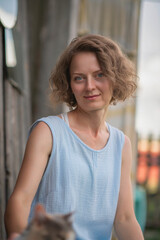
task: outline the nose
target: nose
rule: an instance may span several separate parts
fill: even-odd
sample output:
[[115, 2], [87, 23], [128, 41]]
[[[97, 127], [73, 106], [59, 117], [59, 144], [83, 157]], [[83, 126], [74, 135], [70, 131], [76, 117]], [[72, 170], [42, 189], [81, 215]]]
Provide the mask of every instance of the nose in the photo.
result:
[[87, 78], [86, 85], [87, 90], [90, 91], [94, 89], [95, 89], [96, 85], [95, 87], [95, 80], [92, 76], [88, 76]]

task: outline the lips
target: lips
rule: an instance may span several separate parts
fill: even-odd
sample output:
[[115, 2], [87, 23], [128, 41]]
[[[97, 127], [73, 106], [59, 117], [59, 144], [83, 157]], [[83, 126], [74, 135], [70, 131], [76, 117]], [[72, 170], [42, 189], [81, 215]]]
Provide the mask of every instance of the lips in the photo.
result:
[[100, 96], [100, 94], [96, 94], [94, 95], [84, 96], [85, 99], [91, 100], [95, 99]]

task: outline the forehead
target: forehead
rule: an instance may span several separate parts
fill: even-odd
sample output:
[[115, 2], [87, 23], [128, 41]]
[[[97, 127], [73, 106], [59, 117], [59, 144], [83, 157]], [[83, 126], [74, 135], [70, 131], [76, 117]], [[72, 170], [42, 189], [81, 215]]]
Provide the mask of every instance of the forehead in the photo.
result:
[[95, 71], [100, 69], [100, 67], [96, 54], [92, 52], [80, 52], [76, 54], [75, 54], [72, 59], [70, 66], [70, 71], [71, 73], [75, 71], [84, 71], [88, 69], [94, 70]]

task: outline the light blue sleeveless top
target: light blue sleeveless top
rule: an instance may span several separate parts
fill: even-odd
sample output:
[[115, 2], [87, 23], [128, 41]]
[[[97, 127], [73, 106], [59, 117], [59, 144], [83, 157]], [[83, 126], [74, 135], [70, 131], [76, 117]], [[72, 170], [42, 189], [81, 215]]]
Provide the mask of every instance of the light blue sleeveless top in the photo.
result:
[[31, 126], [30, 133], [40, 120], [41, 121], [45, 122], [50, 128], [53, 138], [53, 146], [49, 161], [39, 187], [32, 203], [29, 218], [29, 222], [33, 216], [34, 208], [37, 202], [44, 205], [48, 213], [66, 213], [74, 211], [74, 217], [73, 224], [76, 234], [76, 240], [111, 240], [112, 229], [116, 211], [120, 186], [121, 164], [122, 150], [124, 142], [124, 134], [119, 130], [107, 124], [110, 135], [109, 139], [105, 147], [100, 150], [95, 150], [86, 145], [71, 129], [66, 121], [56, 116], [50, 116], [38, 120]]

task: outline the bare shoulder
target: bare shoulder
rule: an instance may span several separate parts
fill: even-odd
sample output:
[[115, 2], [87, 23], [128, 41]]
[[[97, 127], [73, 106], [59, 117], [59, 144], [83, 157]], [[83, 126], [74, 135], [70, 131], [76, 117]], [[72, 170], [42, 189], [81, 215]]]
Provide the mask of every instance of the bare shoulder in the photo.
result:
[[131, 148], [131, 143], [130, 139], [126, 134], [125, 136], [124, 145], [123, 150], [130, 148]]
[[34, 146], [41, 144], [40, 145], [47, 148], [49, 152], [50, 150], [51, 152], [52, 144], [53, 138], [52, 140], [52, 135], [51, 131], [49, 127], [45, 122], [42, 121], [40, 122], [35, 126], [31, 132], [30, 137], [29, 135], [28, 143], [34, 144]]
[[123, 153], [121, 154], [124, 154], [129, 151], [131, 151], [132, 148], [130, 138], [129, 137], [125, 135], [125, 137], [123, 149]]
[[129, 137], [125, 135], [125, 139], [123, 148], [122, 153], [122, 165], [127, 164], [127, 165], [129, 164], [130, 166], [132, 159], [132, 149], [131, 142]]
[[34, 134], [38, 134], [43, 135], [44, 134], [52, 136], [51, 135], [51, 131], [49, 127], [45, 122], [41, 121], [37, 123], [37, 124], [33, 129], [31, 133], [33, 136], [33, 132]]
[[28, 199], [30, 203], [32, 201], [37, 189], [44, 172], [52, 149], [52, 135], [50, 129], [47, 124], [43, 122], [39, 122], [32, 130], [27, 143], [23, 160], [22, 164], [13, 194], [15, 196], [17, 195], [19, 198]]

